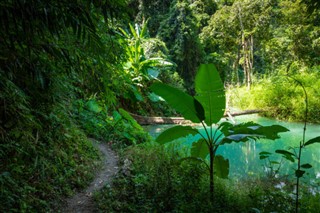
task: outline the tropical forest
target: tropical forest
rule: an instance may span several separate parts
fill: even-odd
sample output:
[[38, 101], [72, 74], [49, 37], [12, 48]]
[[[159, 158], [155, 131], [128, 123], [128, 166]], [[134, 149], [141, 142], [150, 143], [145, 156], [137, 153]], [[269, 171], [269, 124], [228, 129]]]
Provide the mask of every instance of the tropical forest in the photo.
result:
[[1, 0], [0, 5], [0, 212], [81, 212], [85, 213], [98, 212], [163, 212], [182, 213], [186, 212], [247, 213], [319, 213], [320, 207], [320, 2], [316, 0]]

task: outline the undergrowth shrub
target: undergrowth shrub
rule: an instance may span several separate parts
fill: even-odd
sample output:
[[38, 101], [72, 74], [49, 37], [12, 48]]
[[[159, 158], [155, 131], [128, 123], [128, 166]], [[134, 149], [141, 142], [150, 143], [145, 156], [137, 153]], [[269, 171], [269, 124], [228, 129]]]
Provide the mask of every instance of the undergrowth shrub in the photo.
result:
[[160, 146], [143, 144], [143, 145], [128, 149], [122, 157], [124, 164], [120, 172], [111, 185], [104, 187], [102, 191], [96, 194], [95, 197], [99, 210], [103, 212], [249, 212], [251, 202], [242, 190], [238, 190], [231, 184], [226, 181], [219, 179], [216, 184], [217, 193], [215, 202], [211, 205], [208, 182], [209, 176], [205, 165], [190, 161], [182, 161], [177, 154], [167, 150]]
[[[3, 135], [3, 139], [0, 145], [0, 157], [1, 161], [0, 172], [0, 212], [45, 212], [54, 209], [57, 204], [67, 195], [72, 194], [73, 190], [84, 187], [93, 176], [93, 170], [98, 167], [98, 157], [97, 152], [87, 138], [72, 121], [65, 107], [59, 105], [54, 107], [49, 115], [42, 115], [42, 122], [47, 125], [38, 125], [39, 120], [34, 118], [32, 113], [25, 113], [30, 119], [29, 122], [22, 121], [23, 126], [20, 124], [16, 125]], [[32, 118], [34, 122], [30, 122]]]
[[[295, 201], [292, 196], [292, 188], [289, 184], [285, 187], [279, 187], [277, 181], [268, 178], [252, 179], [221, 179], [216, 177], [215, 186], [215, 198], [214, 203], [210, 202], [210, 190], [208, 184], [209, 175], [205, 166], [196, 162], [187, 160], [181, 161], [180, 154], [174, 152], [167, 148], [150, 143], [140, 145], [126, 149], [121, 158], [122, 165], [120, 171], [111, 184], [106, 186], [99, 192], [95, 194], [95, 199], [99, 211], [104, 212], [219, 212], [223, 213], [246, 212], [289, 212], [293, 211], [291, 203]], [[312, 213], [319, 209], [318, 204], [319, 195], [313, 196], [307, 189], [302, 198], [301, 208]]]
[[132, 145], [139, 144], [143, 142], [149, 141], [151, 139], [149, 134], [145, 132], [143, 128], [130, 116], [126, 116], [116, 111], [109, 113], [107, 108], [102, 102], [95, 99], [91, 99], [87, 100], [77, 100], [73, 107], [75, 112], [73, 114], [78, 124], [89, 137], [93, 137], [112, 144], [114, 148], [123, 148]]
[[[240, 87], [231, 88], [228, 92], [230, 96], [230, 105], [237, 108], [244, 109], [262, 109], [266, 111], [262, 115], [290, 121], [304, 121], [304, 111], [305, 107], [303, 90], [295, 82], [292, 78], [289, 78], [284, 75], [277, 75], [277, 76], [266, 78], [261, 80], [252, 86], [250, 91], [244, 87]], [[292, 77], [302, 82], [307, 91], [309, 100], [308, 115], [309, 113], [308, 122], [320, 123], [320, 110], [318, 106], [320, 105], [320, 99], [318, 98], [320, 95], [320, 79], [319, 68], [316, 67], [308, 71], [299, 72], [289, 75]]]

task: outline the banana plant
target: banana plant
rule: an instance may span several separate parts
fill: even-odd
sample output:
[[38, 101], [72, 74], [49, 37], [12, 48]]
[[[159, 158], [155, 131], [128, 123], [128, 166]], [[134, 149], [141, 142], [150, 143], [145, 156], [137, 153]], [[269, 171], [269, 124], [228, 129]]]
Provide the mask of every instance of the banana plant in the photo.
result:
[[274, 140], [280, 137], [278, 133], [289, 131], [289, 130], [279, 125], [263, 126], [253, 122], [242, 123], [237, 125], [227, 122], [219, 122], [224, 114], [226, 104], [225, 93], [223, 83], [216, 68], [213, 64], [201, 64], [197, 72], [195, 80], [195, 87], [196, 95], [192, 96], [168, 85], [158, 82], [154, 83], [151, 87], [152, 91], [163, 98], [169, 105], [177, 110], [185, 119], [202, 126], [204, 130], [204, 133], [193, 125], [187, 126], [175, 126], [164, 131], [156, 139], [157, 143], [164, 144], [189, 135], [200, 135], [199, 140], [192, 143], [191, 154], [188, 158], [195, 159], [206, 164], [209, 170], [210, 178], [210, 193], [212, 202], [214, 198], [214, 175], [223, 178], [227, 178], [229, 173], [229, 160], [220, 155], [216, 155], [219, 146], [234, 142], [245, 142], [251, 139], [255, 140], [260, 138], [264, 138]]
[[169, 68], [175, 64], [172, 63], [165, 58], [159, 57], [148, 57], [145, 53], [143, 46], [150, 44], [156, 39], [148, 37], [148, 32], [147, 27], [148, 21], [143, 22], [141, 27], [137, 24], [133, 25], [129, 23], [129, 29], [127, 32], [125, 29], [119, 28], [117, 33], [120, 35], [126, 55], [126, 60], [123, 61], [122, 67], [124, 72], [123, 72], [122, 76], [125, 80], [125, 82], [129, 87], [130, 92], [133, 93], [136, 100], [141, 101], [143, 100], [143, 96], [144, 85], [149, 81], [153, 79], [157, 79], [159, 75], [162, 68]]

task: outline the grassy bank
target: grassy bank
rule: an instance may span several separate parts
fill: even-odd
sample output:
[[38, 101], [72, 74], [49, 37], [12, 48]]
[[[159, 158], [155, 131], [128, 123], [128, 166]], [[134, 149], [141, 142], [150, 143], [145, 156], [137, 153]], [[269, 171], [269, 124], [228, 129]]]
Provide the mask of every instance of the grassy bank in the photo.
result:
[[319, 123], [320, 121], [320, 108], [319, 110], [320, 102], [320, 74], [316, 69], [308, 71], [300, 72], [289, 76], [288, 78], [285, 74], [259, 80], [249, 90], [245, 87], [236, 87], [230, 88], [228, 92], [230, 96], [230, 105], [237, 108], [244, 109], [264, 109], [265, 111], [262, 115], [269, 117], [290, 121], [304, 121], [305, 117], [305, 96], [302, 88], [298, 85], [297, 80], [303, 84], [308, 95], [308, 122]]

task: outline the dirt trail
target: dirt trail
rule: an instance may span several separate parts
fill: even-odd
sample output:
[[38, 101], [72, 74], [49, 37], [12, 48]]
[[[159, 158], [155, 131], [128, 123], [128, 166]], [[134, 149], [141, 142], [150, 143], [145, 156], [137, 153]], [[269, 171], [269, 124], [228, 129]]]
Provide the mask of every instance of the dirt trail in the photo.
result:
[[99, 149], [103, 156], [103, 163], [102, 161], [103, 166], [101, 170], [97, 173], [94, 179], [88, 187], [83, 191], [76, 194], [72, 197], [67, 200], [67, 204], [66, 208], [62, 210], [62, 212], [73, 213], [91, 213], [95, 211], [95, 208], [93, 198], [93, 192], [101, 189], [106, 184], [111, 182], [112, 176], [118, 172], [118, 157], [110, 147], [104, 143], [99, 143], [93, 139], [91, 139], [95, 147]]

